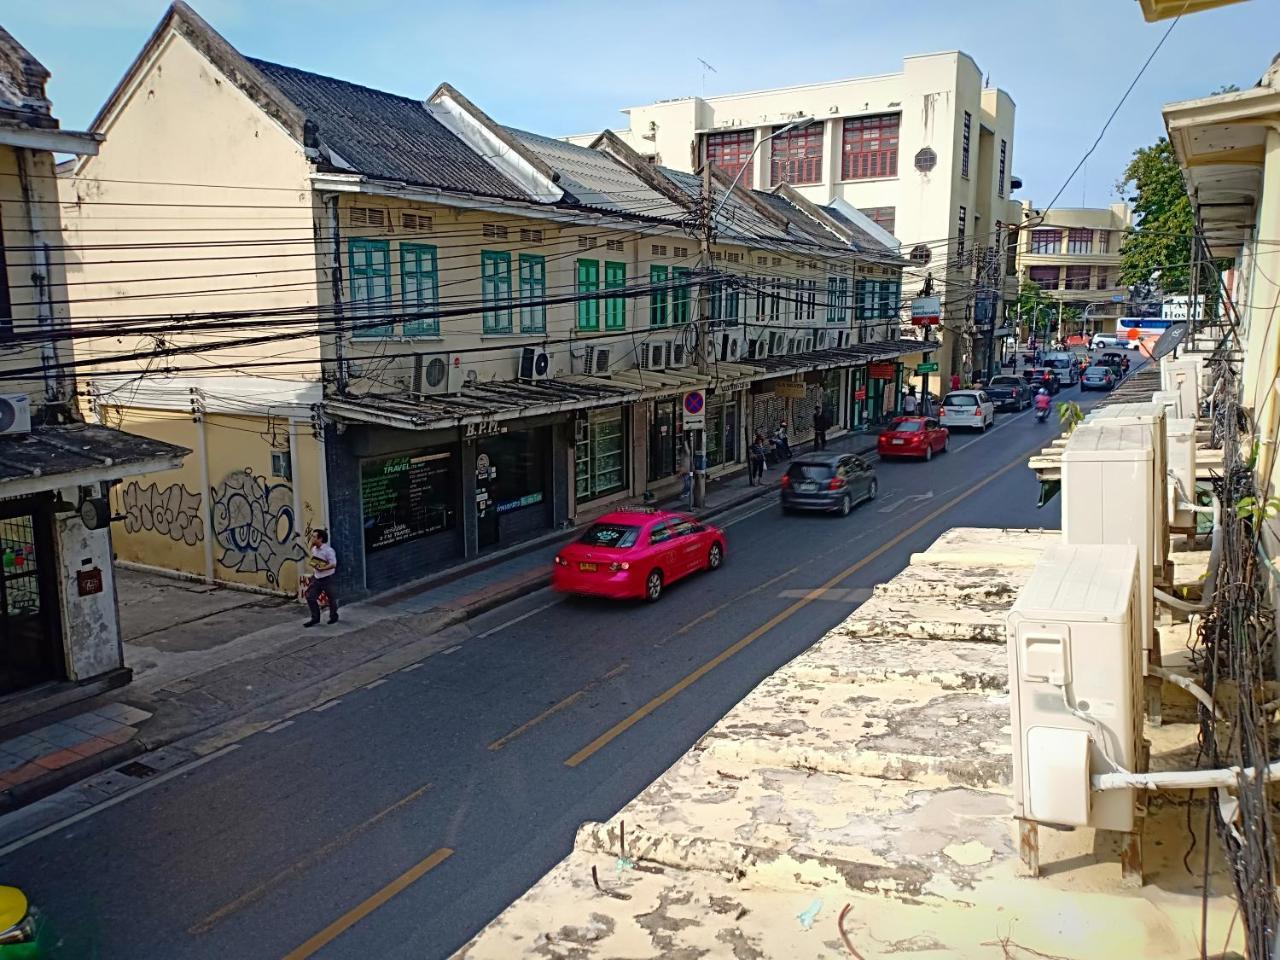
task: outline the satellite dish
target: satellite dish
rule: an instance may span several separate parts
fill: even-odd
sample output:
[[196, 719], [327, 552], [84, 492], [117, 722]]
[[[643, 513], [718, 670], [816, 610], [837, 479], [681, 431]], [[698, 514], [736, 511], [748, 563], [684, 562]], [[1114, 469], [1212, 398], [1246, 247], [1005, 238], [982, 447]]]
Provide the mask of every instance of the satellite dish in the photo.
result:
[[1155, 342], [1150, 351], [1151, 360], [1157, 361], [1166, 355], [1174, 351], [1185, 338], [1188, 330], [1188, 323], [1176, 323], [1168, 327]]

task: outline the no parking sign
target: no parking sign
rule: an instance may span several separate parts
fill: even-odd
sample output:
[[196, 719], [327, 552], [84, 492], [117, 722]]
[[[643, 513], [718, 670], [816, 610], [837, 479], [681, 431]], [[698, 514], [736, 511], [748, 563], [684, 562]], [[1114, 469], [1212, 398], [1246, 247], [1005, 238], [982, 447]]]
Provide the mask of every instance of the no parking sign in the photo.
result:
[[705, 397], [703, 391], [698, 390], [685, 393], [683, 400], [683, 426], [685, 430], [705, 430]]

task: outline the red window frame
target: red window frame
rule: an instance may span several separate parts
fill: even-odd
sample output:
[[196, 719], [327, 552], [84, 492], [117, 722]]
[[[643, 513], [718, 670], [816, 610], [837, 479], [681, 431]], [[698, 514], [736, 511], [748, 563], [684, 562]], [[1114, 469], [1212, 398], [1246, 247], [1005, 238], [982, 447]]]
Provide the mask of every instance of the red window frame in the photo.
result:
[[1091, 268], [1087, 266], [1067, 266], [1064, 289], [1071, 290], [1088, 290], [1090, 286], [1090, 278]]
[[705, 134], [704, 143], [704, 154], [707, 161], [733, 179], [742, 171], [741, 183], [749, 189], [753, 184], [752, 153], [755, 147], [755, 130], [748, 129]]
[[1054, 290], [1059, 289], [1060, 277], [1060, 268], [1056, 266], [1030, 266], [1028, 270], [1028, 279], [1044, 290]]
[[889, 233], [893, 234], [896, 224], [896, 207], [890, 206], [883, 207], [860, 208], [859, 212], [866, 216]]
[[842, 179], [847, 180], [889, 176], [897, 176], [900, 123], [900, 114], [892, 113], [844, 119], [842, 134]]
[[1071, 254], [1091, 254], [1093, 245], [1093, 230], [1089, 228], [1072, 228], [1068, 230], [1067, 245], [1067, 252]]
[[1033, 229], [1030, 233], [1030, 247], [1028, 252], [1032, 254], [1060, 254], [1062, 249], [1062, 233], [1060, 229]]
[[[819, 122], [774, 136], [771, 142], [771, 185], [775, 186], [781, 183], [798, 184], [813, 184], [822, 182], [824, 124]], [[775, 131], [783, 128], [776, 126]]]

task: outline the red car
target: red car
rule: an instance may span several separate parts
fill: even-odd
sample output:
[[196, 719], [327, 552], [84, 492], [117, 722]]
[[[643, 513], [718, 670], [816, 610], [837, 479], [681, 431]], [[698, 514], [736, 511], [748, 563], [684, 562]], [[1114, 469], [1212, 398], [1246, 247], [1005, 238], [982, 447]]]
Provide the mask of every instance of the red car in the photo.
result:
[[949, 430], [941, 425], [937, 419], [929, 417], [908, 416], [895, 419], [878, 437], [878, 452], [881, 458], [912, 457], [931, 460], [934, 454], [946, 452], [949, 446]]
[[642, 598], [650, 602], [657, 601], [666, 585], [698, 571], [719, 569], [725, 556], [725, 535], [721, 529], [686, 515], [663, 511], [624, 510], [604, 515], [594, 522], [578, 540], [562, 548], [554, 560], [552, 584], [556, 591], [618, 599]]

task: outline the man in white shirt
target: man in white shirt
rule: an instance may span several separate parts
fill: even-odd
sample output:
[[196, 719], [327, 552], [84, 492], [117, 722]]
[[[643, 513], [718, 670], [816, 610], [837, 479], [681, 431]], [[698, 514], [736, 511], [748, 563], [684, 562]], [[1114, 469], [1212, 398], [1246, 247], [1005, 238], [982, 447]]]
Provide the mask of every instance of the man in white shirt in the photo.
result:
[[903, 399], [902, 406], [903, 414], [910, 416], [915, 416], [918, 406], [914, 389], [910, 389]]
[[327, 530], [317, 529], [311, 533], [309, 566], [312, 570], [312, 577], [304, 595], [310, 611], [310, 619], [303, 626], [310, 627], [320, 624], [320, 611], [319, 598], [322, 593], [326, 595], [328, 601], [329, 615], [328, 623], [332, 624], [338, 621], [338, 599], [335, 582], [333, 575], [336, 570], [336, 553], [328, 542]]

